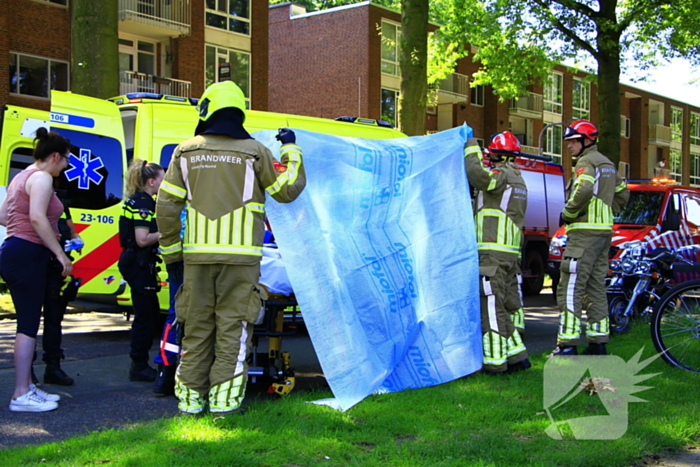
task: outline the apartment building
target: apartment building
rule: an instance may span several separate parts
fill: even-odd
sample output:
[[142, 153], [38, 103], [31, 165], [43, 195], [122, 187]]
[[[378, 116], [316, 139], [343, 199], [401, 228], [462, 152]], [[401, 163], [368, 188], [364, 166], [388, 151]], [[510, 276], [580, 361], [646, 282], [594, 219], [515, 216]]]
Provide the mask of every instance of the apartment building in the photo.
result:
[[[306, 12], [304, 7], [291, 3], [270, 6], [270, 110], [329, 118], [345, 115], [386, 120], [396, 125], [400, 77], [398, 42], [401, 33], [400, 14], [393, 10], [367, 1], [315, 12]], [[471, 76], [479, 69], [471, 54], [457, 63], [452, 74], [434, 86], [426, 117], [426, 132], [440, 131], [467, 122], [475, 131], [475, 135], [486, 142], [493, 133], [510, 130], [519, 137], [525, 152], [547, 154], [570, 170], [570, 158], [562, 156], [566, 150], [562, 142], [562, 122], [576, 117], [598, 121], [597, 94], [596, 85], [589, 75], [560, 66], [555, 66], [549, 83], [531, 86], [523, 97], [501, 101], [488, 86], [470, 87]], [[700, 108], [629, 86], [621, 85], [621, 155], [620, 172], [627, 178], [652, 178], [659, 160], [666, 158], [670, 175], [686, 185], [700, 186]]]
[[[250, 107], [257, 110], [268, 110], [268, 2], [255, 0], [118, 0], [119, 94], [131, 92], [151, 92], [187, 97], [199, 97], [208, 84], [225, 79], [232, 79], [243, 89]], [[52, 89], [71, 91], [71, 0], [0, 0], [0, 82], [9, 83], [0, 87], [0, 105], [11, 104], [47, 110], [50, 105], [48, 92]]]

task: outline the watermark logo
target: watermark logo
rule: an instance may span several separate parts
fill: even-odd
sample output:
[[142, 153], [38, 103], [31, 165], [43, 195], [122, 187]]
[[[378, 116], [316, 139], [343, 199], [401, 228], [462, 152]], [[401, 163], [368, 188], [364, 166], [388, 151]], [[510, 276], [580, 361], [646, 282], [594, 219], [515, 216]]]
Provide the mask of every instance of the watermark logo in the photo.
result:
[[[647, 402], [632, 394], [651, 388], [637, 384], [658, 374], [636, 374], [658, 357], [657, 355], [640, 362], [643, 347], [627, 362], [617, 356], [583, 356], [557, 357], [549, 359], [544, 366], [544, 409], [551, 422], [545, 431], [553, 439], [573, 438], [580, 440], [612, 440], [620, 438], [626, 433], [628, 426], [628, 403], [633, 402]], [[597, 413], [597, 415], [577, 416], [581, 413]], [[575, 397], [578, 402], [567, 405]]]

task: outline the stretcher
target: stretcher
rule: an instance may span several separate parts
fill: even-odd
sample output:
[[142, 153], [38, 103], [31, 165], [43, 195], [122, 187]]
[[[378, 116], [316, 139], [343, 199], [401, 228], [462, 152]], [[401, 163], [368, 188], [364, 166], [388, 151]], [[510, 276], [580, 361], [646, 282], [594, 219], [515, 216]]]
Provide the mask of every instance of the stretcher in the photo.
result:
[[[282, 351], [282, 342], [284, 337], [294, 335], [301, 324], [301, 318], [298, 305], [285, 271], [284, 266], [279, 255], [274, 248], [264, 248], [264, 256], [261, 265], [261, 274], [260, 287], [265, 292], [261, 295], [268, 298], [263, 300], [261, 317], [257, 321], [254, 329], [248, 374], [251, 383], [256, 384], [259, 378], [265, 381], [272, 380], [267, 392], [286, 396], [292, 391], [295, 385], [295, 377], [289, 352]], [[267, 338], [267, 352], [260, 352], [260, 338]]]

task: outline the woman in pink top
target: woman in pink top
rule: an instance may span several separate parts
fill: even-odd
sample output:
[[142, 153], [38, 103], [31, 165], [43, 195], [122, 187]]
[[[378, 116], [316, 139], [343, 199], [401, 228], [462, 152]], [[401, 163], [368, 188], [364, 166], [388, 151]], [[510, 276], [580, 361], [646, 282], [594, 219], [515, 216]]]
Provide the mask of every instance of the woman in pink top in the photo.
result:
[[0, 249], [0, 273], [7, 284], [11, 294], [17, 315], [17, 330], [14, 348], [15, 374], [15, 389], [9, 407], [12, 412], [42, 412], [57, 409], [60, 396], [47, 393], [32, 384], [30, 372], [45, 293], [49, 261], [54, 255], [63, 268], [62, 274], [67, 277], [72, 271], [72, 265], [58, 241], [58, 220], [64, 209], [53, 190], [53, 178], [59, 175], [66, 167], [70, 152], [70, 141], [56, 133], [40, 127], [36, 133], [34, 155], [34, 163], [14, 177], [8, 188], [8, 192], [0, 208], [0, 225], [7, 226], [7, 236]]

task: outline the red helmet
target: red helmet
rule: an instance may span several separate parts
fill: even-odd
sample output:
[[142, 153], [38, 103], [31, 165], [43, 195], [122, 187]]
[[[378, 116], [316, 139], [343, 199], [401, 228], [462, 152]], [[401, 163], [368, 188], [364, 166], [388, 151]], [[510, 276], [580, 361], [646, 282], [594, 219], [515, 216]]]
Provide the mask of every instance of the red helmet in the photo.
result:
[[594, 140], [599, 136], [598, 130], [590, 121], [586, 120], [577, 120], [566, 127], [563, 139], [568, 140], [576, 139], [585, 137]]
[[520, 155], [521, 149], [520, 142], [514, 134], [509, 131], [504, 131], [506, 132], [494, 134], [488, 148], [491, 159], [495, 162], [500, 162], [504, 156], [507, 157], [515, 157]]

